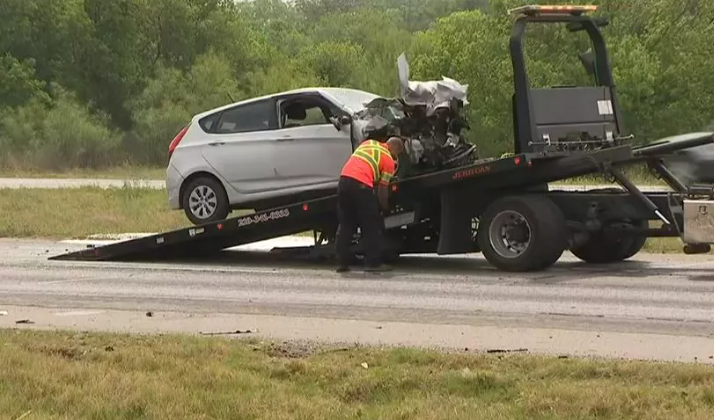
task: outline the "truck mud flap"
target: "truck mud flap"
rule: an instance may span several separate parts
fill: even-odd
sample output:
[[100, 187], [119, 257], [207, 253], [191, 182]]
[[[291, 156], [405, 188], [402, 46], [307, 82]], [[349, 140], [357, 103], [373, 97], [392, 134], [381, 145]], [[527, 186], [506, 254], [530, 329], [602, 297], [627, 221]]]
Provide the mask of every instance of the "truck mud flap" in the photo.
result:
[[437, 254], [441, 255], [467, 253], [477, 250], [472, 235], [472, 224], [473, 208], [464, 202], [464, 193], [462, 189], [458, 188], [446, 188], [441, 192], [440, 197], [441, 210], [440, 213], [440, 228], [439, 239], [437, 247]]

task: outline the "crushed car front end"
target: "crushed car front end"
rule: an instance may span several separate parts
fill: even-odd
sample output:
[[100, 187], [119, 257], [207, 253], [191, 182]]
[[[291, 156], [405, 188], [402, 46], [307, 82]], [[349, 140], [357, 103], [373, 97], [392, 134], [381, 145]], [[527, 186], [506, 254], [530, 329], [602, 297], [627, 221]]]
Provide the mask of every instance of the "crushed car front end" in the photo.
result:
[[361, 110], [355, 113], [353, 120], [353, 133], [358, 143], [369, 137], [372, 133], [387, 129], [390, 135], [400, 136], [405, 142], [405, 159], [400, 159], [400, 176], [411, 176], [469, 164], [479, 159], [477, 147], [465, 138], [464, 131], [469, 129], [469, 124], [464, 115], [464, 107], [468, 105], [467, 94], [468, 86], [446, 77], [439, 81], [415, 82], [408, 80], [409, 72], [406, 59], [402, 53], [398, 61], [401, 90], [401, 98], [391, 98], [377, 97], [365, 104]]

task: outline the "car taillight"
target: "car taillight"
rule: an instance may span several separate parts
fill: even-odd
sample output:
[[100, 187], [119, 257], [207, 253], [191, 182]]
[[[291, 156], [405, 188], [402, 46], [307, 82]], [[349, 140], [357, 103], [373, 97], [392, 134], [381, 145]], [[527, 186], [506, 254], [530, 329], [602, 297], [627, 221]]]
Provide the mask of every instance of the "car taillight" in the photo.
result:
[[179, 144], [182, 139], [185, 135], [189, 127], [188, 125], [183, 128], [179, 132], [173, 139], [170, 143], [169, 145], [168, 154], [169, 159], [170, 159], [174, 151]]

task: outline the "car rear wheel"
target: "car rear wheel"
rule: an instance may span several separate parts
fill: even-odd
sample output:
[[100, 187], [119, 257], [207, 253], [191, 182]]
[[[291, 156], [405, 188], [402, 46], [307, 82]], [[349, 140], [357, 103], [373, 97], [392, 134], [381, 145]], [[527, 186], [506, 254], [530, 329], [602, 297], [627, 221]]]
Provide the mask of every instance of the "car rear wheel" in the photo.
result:
[[198, 225], [225, 219], [230, 212], [227, 196], [226, 192], [221, 183], [213, 178], [202, 176], [191, 181], [185, 188], [182, 200], [182, 206], [187, 217], [193, 224]]

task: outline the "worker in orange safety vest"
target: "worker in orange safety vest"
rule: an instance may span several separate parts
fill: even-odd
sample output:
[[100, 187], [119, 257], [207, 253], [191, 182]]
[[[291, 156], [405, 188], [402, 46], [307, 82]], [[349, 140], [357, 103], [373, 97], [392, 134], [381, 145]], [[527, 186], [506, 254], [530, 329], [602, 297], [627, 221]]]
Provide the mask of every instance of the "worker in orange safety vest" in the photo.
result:
[[[391, 137], [384, 143], [371, 139], [362, 142], [356, 149], [343, 167], [338, 185], [338, 211], [339, 225], [336, 237], [336, 251], [339, 263], [338, 272], [349, 272], [349, 265], [354, 257], [350, 249], [352, 238], [358, 226], [360, 228], [364, 254], [365, 271], [373, 272], [388, 271], [392, 268], [382, 263], [382, 235], [383, 223], [382, 212], [387, 212], [389, 208], [388, 200], [389, 184], [395, 173], [397, 156], [404, 151], [404, 143], [399, 137]], [[377, 198], [374, 193], [375, 186], [377, 190]]]

